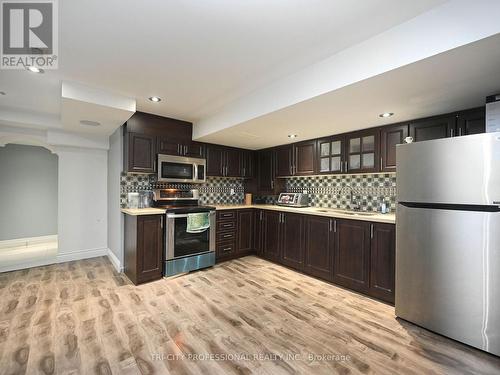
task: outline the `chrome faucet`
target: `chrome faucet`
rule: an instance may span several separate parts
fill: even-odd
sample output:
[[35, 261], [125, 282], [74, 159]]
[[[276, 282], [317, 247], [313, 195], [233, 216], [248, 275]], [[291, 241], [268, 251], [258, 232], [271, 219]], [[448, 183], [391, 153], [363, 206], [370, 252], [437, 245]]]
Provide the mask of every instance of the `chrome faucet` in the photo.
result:
[[347, 186], [344, 188], [349, 190], [350, 204], [350, 209], [354, 211], [358, 211], [361, 210], [361, 207], [358, 201], [355, 200], [355, 197], [353, 193], [353, 189], [352, 186]]

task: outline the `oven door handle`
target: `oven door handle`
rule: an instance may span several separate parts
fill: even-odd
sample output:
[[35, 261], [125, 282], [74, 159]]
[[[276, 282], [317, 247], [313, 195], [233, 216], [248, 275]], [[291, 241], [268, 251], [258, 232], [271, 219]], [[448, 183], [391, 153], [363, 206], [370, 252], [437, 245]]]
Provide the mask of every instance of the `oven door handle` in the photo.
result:
[[[188, 216], [188, 214], [181, 214], [167, 213], [167, 218], [184, 218]], [[209, 211], [207, 212], [211, 217], [211, 215], [215, 215], [215, 211]], [[192, 212], [195, 213], [200, 213], [198, 212]]]

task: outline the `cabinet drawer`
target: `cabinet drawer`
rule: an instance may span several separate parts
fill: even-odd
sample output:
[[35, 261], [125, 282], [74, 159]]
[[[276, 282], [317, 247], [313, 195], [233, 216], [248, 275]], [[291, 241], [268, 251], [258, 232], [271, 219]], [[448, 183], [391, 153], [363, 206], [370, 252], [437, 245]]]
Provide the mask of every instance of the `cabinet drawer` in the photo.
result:
[[234, 231], [230, 232], [226, 232], [218, 233], [217, 236], [217, 242], [230, 241], [235, 241], [236, 239], [236, 232]]
[[217, 256], [221, 257], [229, 255], [234, 253], [236, 249], [236, 241], [234, 240], [235, 241], [222, 242], [217, 244], [216, 248], [216, 252]]
[[232, 210], [225, 210], [217, 212], [217, 220], [221, 221], [234, 220], [236, 219], [236, 211]]
[[217, 232], [230, 231], [232, 231], [236, 229], [236, 222], [234, 221], [224, 221], [220, 222], [217, 222]]

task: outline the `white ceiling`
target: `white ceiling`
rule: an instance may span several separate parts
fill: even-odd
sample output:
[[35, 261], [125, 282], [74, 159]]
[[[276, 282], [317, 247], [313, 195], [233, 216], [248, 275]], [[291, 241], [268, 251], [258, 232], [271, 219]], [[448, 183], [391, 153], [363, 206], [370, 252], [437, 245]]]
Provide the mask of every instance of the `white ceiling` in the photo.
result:
[[[500, 92], [500, 34], [482, 40], [417, 62], [316, 97], [246, 122], [203, 137], [199, 140], [252, 149], [256, 149], [355, 130], [424, 117], [484, 105], [486, 96]], [[396, 114], [388, 120], [377, 116], [384, 112], [392, 112]], [[287, 134], [298, 134], [298, 138], [290, 140]]]
[[[41, 123], [61, 114], [61, 81], [77, 82], [128, 97], [137, 99], [137, 110], [193, 121], [209, 115], [236, 99], [256, 89], [414, 17], [444, 2], [444, 0], [257, 0], [250, 1], [218, 0], [205, 1], [65, 0], [59, 2], [59, 69], [39, 75], [23, 71], [0, 71], [0, 91], [8, 92], [6, 96], [0, 96], [0, 111], [12, 113], [19, 111], [47, 116]], [[156, 105], [145, 99], [153, 95], [161, 96], [164, 100]]]

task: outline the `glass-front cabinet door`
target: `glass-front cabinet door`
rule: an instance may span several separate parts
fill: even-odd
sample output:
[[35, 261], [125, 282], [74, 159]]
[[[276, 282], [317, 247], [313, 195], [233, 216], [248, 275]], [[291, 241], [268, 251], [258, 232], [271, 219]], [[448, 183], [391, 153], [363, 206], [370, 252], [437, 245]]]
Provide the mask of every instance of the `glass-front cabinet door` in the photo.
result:
[[345, 141], [343, 137], [329, 137], [318, 140], [318, 149], [319, 171], [321, 173], [341, 173], [345, 172], [345, 162], [344, 157]]
[[358, 132], [348, 136], [347, 141], [347, 150], [346, 154], [347, 158], [347, 172], [374, 172], [378, 171], [379, 165], [379, 135], [378, 131], [373, 131], [368, 131]]

